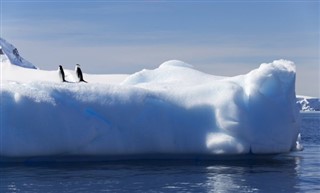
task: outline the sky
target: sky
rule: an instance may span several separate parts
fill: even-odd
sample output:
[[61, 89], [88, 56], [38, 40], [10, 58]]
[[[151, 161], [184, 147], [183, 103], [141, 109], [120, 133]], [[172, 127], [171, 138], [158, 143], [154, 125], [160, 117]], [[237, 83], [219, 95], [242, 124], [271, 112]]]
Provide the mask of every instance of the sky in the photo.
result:
[[78, 62], [85, 73], [101, 74], [118, 73], [132, 73], [145, 69], [153, 69], [168, 60], [174, 59], [181, 60], [193, 65], [196, 69], [214, 75], [233, 76], [246, 73], [264, 63], [268, 63], [278, 59], [286, 59], [295, 62], [297, 69], [297, 79], [296, 90], [297, 94], [320, 97], [320, 1], [292, 1], [284, 0], [276, 1], [272, 0], [258, 1], [220, 1], [184, 1], [180, 0], [170, 1], [136, 1], [78, 0], [1, 0], [1, 37], [16, 46], [23, 57], [41, 69], [48, 70], [56, 70], [60, 64], [69, 69], [73, 69]]

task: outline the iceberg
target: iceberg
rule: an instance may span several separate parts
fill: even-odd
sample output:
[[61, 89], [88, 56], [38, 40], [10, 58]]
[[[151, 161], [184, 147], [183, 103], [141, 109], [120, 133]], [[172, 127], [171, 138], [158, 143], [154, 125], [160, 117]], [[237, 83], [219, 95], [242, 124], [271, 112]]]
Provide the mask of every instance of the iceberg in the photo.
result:
[[27, 68], [36, 69], [37, 67], [19, 55], [18, 49], [11, 44], [7, 42], [7, 41], [0, 37], [0, 49], [1, 63], [6, 61], [8, 60], [11, 64]]
[[297, 98], [297, 104], [299, 105], [300, 109], [300, 111], [320, 111], [320, 99], [315, 97], [305, 96], [298, 95]]
[[72, 70], [66, 70], [68, 83], [59, 83], [58, 72], [26, 68], [12, 64], [10, 60], [2, 60], [1, 69], [3, 75], [1, 81], [1, 95], [0, 160], [4, 161], [17, 160], [25, 160], [44, 157], [55, 159], [61, 157], [86, 158], [101, 157], [105, 160], [111, 159], [150, 158], [215, 158], [220, 156], [256, 154], [274, 154], [285, 153], [303, 148], [299, 142], [300, 117], [295, 92], [295, 66], [293, 62], [285, 60], [277, 60], [270, 63], [266, 63], [246, 74], [233, 77], [216, 76], [196, 70], [192, 65], [176, 60], [167, 61], [154, 70], [145, 70], [129, 75], [103, 75], [83, 74], [88, 83], [73, 83], [74, 75]]

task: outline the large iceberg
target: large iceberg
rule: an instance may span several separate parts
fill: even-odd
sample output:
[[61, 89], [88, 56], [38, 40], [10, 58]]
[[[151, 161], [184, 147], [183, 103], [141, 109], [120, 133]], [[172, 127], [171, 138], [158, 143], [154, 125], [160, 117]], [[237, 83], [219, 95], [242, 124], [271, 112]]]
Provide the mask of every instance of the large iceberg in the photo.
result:
[[230, 155], [261, 154], [273, 154], [284, 153], [301, 148], [299, 141], [299, 132], [300, 126], [299, 109], [296, 103], [295, 86], [295, 67], [292, 61], [280, 60], [263, 64], [257, 69], [253, 70], [247, 74], [233, 77], [215, 76], [198, 71], [190, 65], [173, 59], [162, 64], [157, 68], [152, 70], [145, 70], [129, 75], [97, 75], [83, 74], [88, 83], [73, 83], [72, 70], [65, 70], [69, 77], [69, 83], [59, 83], [58, 72], [23, 68], [18, 66], [12, 67], [9, 60], [1, 63], [2, 76], [1, 85], [1, 118], [0, 137], [1, 143], [0, 154], [1, 160], [28, 159], [47, 157], [80, 157], [84, 158], [101, 157], [105, 159], [151, 158], [211, 158]]

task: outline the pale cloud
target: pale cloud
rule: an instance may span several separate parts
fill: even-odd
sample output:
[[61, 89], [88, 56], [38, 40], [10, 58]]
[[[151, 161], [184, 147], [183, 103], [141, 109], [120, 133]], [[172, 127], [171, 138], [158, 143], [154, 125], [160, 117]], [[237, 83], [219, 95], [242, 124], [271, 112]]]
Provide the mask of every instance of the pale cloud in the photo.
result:
[[280, 47], [276, 48], [252, 47], [239, 44], [213, 45], [197, 45], [173, 44], [137, 45], [101, 45], [97, 46], [91, 45], [86, 46], [70, 45], [62, 41], [48, 40], [44, 41], [30, 40], [8, 40], [18, 48], [21, 55], [40, 68], [48, 70], [56, 70], [58, 65], [62, 65], [66, 68], [73, 69], [76, 63], [80, 63], [84, 71], [88, 73], [133, 73], [145, 69], [153, 69], [159, 66], [162, 62], [173, 59], [182, 60], [195, 66], [195, 68], [210, 74], [228, 76], [232, 76], [246, 73], [253, 69], [259, 67], [260, 63], [269, 62], [278, 59], [286, 59], [293, 60], [297, 66], [297, 93], [307, 95], [319, 96], [320, 92], [319, 79], [319, 57], [314, 57], [314, 49], [291, 47], [293, 48], [284, 49]]
[[[93, 46], [95, 45], [81, 46], [67, 45], [63, 42], [52, 40], [47, 41], [14, 41], [19, 47], [21, 53], [25, 53], [29, 58], [46, 61], [49, 63], [43, 65], [47, 68], [51, 66], [53, 61], [57, 60], [58, 56], [66, 61], [66, 62], [75, 60], [86, 61], [88, 62], [94, 59], [94, 62], [101, 67], [116, 63], [122, 67], [136, 65], [140, 66], [145, 65], [146, 68], [151, 67], [151, 68], [163, 61], [171, 59], [177, 59], [184, 60], [191, 63], [208, 64], [221, 63], [232, 64], [232, 62], [238, 64], [241, 59], [247, 60], [251, 59], [264, 58], [276, 59], [283, 58], [288, 59], [296, 57], [313, 57], [313, 50], [306, 49], [292, 48], [287, 49], [277, 48], [272, 49], [251, 47], [249, 46], [227, 44], [223, 46], [219, 45], [207, 45], [165, 44], [143, 45], [127, 44], [129, 45], [115, 45]], [[90, 70], [93, 72], [96, 70], [92, 69]], [[125, 69], [120, 69], [121, 71], [125, 71]], [[259, 61], [262, 62], [270, 62], [268, 61]]]

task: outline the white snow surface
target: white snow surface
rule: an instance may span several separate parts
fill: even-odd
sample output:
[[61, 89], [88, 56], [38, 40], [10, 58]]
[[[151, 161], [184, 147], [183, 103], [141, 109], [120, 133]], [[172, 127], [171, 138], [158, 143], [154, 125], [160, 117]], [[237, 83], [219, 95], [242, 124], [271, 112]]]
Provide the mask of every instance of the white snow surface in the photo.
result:
[[300, 126], [299, 110], [296, 104], [295, 89], [295, 68], [292, 62], [284, 60], [278, 60], [268, 64], [263, 64], [257, 69], [253, 70], [247, 74], [234, 77], [224, 77], [207, 74], [196, 70], [190, 65], [180, 61], [167, 61], [154, 70], [143, 70], [131, 75], [96, 75], [84, 74], [84, 78], [89, 83], [74, 83], [75, 75], [73, 70], [65, 70], [68, 82], [64, 83], [59, 81], [58, 71], [45, 71], [37, 69], [30, 69], [11, 64], [9, 60], [2, 60], [1, 67], [1, 140], [0, 157], [5, 158], [22, 158], [48, 156], [105, 156], [111, 158], [119, 156], [137, 156], [141, 158], [147, 155], [173, 155], [177, 157], [185, 155], [202, 155], [214, 157], [220, 155], [261, 154], [268, 154], [289, 152], [301, 146], [297, 140]]
[[188, 155], [192, 157], [218, 157], [222, 155], [267, 154], [283, 153], [302, 149], [299, 132], [300, 127], [299, 108], [296, 103], [295, 86], [295, 65], [291, 61], [279, 60], [264, 64], [247, 74], [234, 77], [215, 76], [198, 71], [192, 65], [176, 60], [167, 61], [154, 70], [143, 70], [132, 75], [120, 74], [109, 74], [104, 75], [84, 74], [84, 79], [89, 83], [77, 83], [74, 70], [65, 69], [66, 82], [62, 83], [59, 78], [58, 70], [50, 71], [39, 70], [32, 64], [23, 59], [19, 54], [12, 52], [15, 48], [4, 40], [0, 39], [1, 50], [1, 88], [0, 161], [49, 157], [53, 159], [60, 157], [104, 157], [104, 159], [139, 158], [160, 158], [164, 156], [178, 158]]

